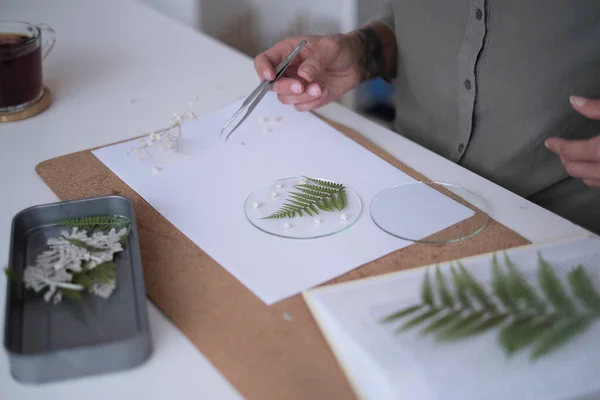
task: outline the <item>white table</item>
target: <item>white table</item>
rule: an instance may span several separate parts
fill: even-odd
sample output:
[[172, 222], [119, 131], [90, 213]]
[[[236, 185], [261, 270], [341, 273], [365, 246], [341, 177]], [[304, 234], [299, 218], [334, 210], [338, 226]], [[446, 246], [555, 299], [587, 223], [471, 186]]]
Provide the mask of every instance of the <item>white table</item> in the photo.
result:
[[[183, 111], [191, 99], [200, 96], [195, 111], [200, 114], [222, 106], [249, 93], [257, 83], [251, 59], [132, 0], [0, 0], [1, 19], [49, 23], [58, 33], [58, 43], [44, 64], [45, 82], [53, 91], [54, 103], [45, 113], [29, 120], [0, 125], [0, 186], [2, 190], [0, 213], [0, 260], [8, 260], [11, 218], [22, 208], [59, 200], [33, 171], [36, 164], [50, 158], [132, 137], [167, 124], [173, 113]], [[8, 358], [4, 351], [0, 356], [0, 399], [156, 399], [225, 399], [242, 397], [194, 346], [149, 301], [149, 312], [154, 345], [154, 355], [145, 365], [130, 371], [35, 387], [18, 384], [10, 376]], [[319, 111], [324, 116], [352, 127], [407, 164], [433, 179], [464, 185], [486, 197], [493, 205], [493, 217], [533, 242], [538, 242], [586, 232], [580, 228], [424, 149], [334, 103]], [[0, 276], [0, 309], [4, 310], [5, 278]]]

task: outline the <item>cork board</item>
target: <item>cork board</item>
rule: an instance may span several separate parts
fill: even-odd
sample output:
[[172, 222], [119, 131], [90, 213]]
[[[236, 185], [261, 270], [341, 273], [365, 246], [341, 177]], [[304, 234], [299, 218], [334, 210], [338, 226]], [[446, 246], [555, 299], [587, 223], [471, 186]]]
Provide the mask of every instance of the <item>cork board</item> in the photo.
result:
[[[244, 286], [165, 219], [144, 200], [100, 162], [89, 149], [45, 161], [36, 166], [37, 173], [62, 201], [89, 197], [118, 194], [132, 199], [135, 208], [147, 294], [150, 299], [189, 339], [238, 390], [246, 399], [351, 399], [355, 397], [338, 364], [307, 308], [301, 294], [267, 307]], [[481, 233], [465, 241], [444, 245], [414, 244], [363, 266], [329, 282], [340, 282], [528, 244], [527, 240], [492, 219]], [[334, 127], [375, 154], [417, 179], [426, 180], [424, 176], [409, 168], [353, 130], [328, 121]], [[283, 318], [286, 312], [292, 318]]]

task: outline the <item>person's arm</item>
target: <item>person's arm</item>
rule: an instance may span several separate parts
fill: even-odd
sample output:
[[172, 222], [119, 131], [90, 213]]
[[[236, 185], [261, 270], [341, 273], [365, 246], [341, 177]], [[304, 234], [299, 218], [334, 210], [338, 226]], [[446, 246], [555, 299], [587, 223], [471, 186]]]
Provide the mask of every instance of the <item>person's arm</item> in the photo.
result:
[[368, 23], [356, 30], [349, 33], [354, 51], [360, 55], [360, 63], [362, 70], [362, 81], [366, 81], [377, 77], [381, 77], [387, 81], [391, 81], [396, 77], [397, 65], [397, 44], [394, 29], [394, 21], [391, 3], [387, 2], [381, 15], [374, 18]]

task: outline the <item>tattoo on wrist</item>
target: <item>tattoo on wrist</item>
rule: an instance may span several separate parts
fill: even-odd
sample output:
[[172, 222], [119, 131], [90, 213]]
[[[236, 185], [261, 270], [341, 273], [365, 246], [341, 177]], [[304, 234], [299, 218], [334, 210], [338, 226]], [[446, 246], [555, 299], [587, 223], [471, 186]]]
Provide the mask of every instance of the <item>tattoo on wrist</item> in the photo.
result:
[[389, 80], [390, 78], [387, 73], [388, 67], [388, 61], [386, 57], [383, 41], [374, 29], [370, 26], [366, 26], [353, 31], [360, 44], [360, 52], [359, 61], [361, 68], [361, 81], [367, 81], [374, 78], [379, 77]]

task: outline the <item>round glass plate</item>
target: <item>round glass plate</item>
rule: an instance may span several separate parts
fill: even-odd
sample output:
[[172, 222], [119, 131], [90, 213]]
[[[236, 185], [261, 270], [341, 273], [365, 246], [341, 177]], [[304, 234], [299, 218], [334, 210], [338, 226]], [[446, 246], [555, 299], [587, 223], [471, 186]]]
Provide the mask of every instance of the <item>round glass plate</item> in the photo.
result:
[[[347, 204], [341, 211], [333, 207], [333, 211], [324, 211], [317, 208], [318, 214], [311, 210], [312, 216], [304, 211], [301, 216], [274, 218], [266, 218], [278, 212], [284, 205], [289, 204], [289, 197], [292, 192], [301, 193], [296, 185], [311, 184], [310, 180], [300, 177], [295, 177], [275, 181], [263, 187], [258, 188], [252, 192], [246, 200], [244, 207], [246, 217], [251, 224], [263, 232], [280, 237], [298, 239], [309, 239], [323, 237], [335, 234], [351, 227], [358, 219], [362, 211], [362, 203], [357, 193], [346, 186], [345, 190], [347, 197]], [[332, 182], [326, 179], [321, 181]]]
[[471, 237], [482, 231], [489, 222], [489, 204], [479, 195], [469, 190], [457, 185], [447, 183], [428, 181], [418, 181], [394, 186], [384, 190], [375, 196], [370, 204], [370, 216], [374, 223], [382, 230], [398, 238], [419, 243], [442, 244], [460, 241]]

